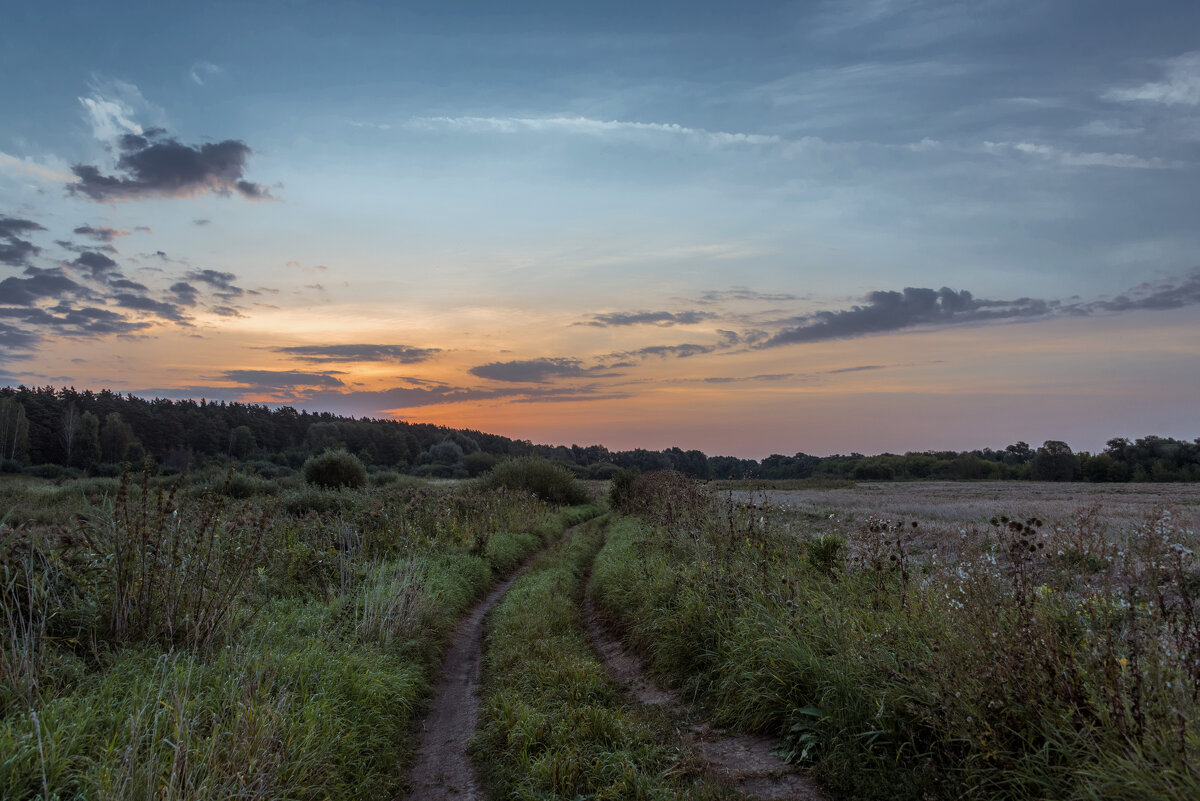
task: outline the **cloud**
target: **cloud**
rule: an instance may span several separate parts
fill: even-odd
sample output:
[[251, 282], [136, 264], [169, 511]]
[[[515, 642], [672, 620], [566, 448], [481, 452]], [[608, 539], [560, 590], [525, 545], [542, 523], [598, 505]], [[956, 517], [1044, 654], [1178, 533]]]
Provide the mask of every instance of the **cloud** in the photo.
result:
[[798, 325], [781, 330], [755, 347], [766, 348], [789, 344], [850, 338], [932, 324], [946, 325], [967, 322], [1040, 317], [1048, 314], [1052, 307], [1047, 301], [1025, 298], [1009, 301], [978, 300], [968, 291], [957, 291], [944, 287], [940, 290], [908, 287], [901, 292], [889, 291], [875, 291], [867, 295], [864, 304], [837, 311], [821, 311], [796, 320]]
[[705, 130], [683, 126], [673, 123], [655, 123], [594, 119], [581, 116], [528, 118], [516, 117], [441, 116], [418, 118], [410, 122], [410, 127], [432, 130], [448, 130], [472, 133], [561, 133], [599, 137], [618, 135], [659, 135], [716, 146], [777, 144], [783, 140], [778, 136]]
[[37, 334], [19, 328], [6, 323], [0, 322], [0, 359], [9, 359], [15, 356], [15, 351], [24, 351], [34, 348], [41, 339]]
[[[236, 280], [236, 274], [208, 269], [188, 272], [186, 276], [189, 280], [197, 281], [207, 284], [216, 290], [215, 294], [226, 300], [244, 295], [246, 291], [232, 283]], [[178, 284], [171, 288], [174, 292]]]
[[1170, 279], [1156, 283], [1143, 283], [1110, 300], [1099, 300], [1065, 307], [1067, 313], [1088, 315], [1096, 313], [1115, 313], [1140, 310], [1170, 310], [1200, 304], [1200, 267], [1177, 279]]
[[0, 151], [0, 170], [3, 170], [24, 175], [42, 182], [55, 183], [68, 183], [78, 180], [74, 175], [66, 171], [65, 166], [47, 166], [33, 161], [28, 157], [21, 159]]
[[19, 306], [29, 306], [43, 299], [87, 296], [90, 294], [86, 288], [67, 277], [63, 271], [57, 268], [42, 270], [30, 268], [25, 272], [30, 278], [9, 277], [0, 282], [0, 304]]
[[873, 371], [882, 369], [886, 369], [886, 365], [862, 365], [856, 366], [833, 369], [826, 371], [827, 374], [835, 374], [850, 373], [868, 371]]
[[107, 272], [114, 271], [118, 268], [117, 262], [101, 253], [93, 251], [84, 251], [70, 264], [88, 272], [93, 280], [103, 280]]
[[792, 373], [778, 373], [774, 374], [761, 374], [743, 377], [709, 377], [702, 379], [703, 382], [716, 384], [735, 383], [754, 381], [779, 381], [789, 379], [794, 377], [798, 374]]
[[600, 327], [612, 327], [650, 324], [665, 327], [676, 325], [693, 325], [716, 316], [712, 313], [699, 311], [687, 311], [675, 313], [663, 311], [652, 312], [646, 311], [636, 312], [618, 312], [593, 315], [593, 319], [585, 325]]
[[164, 138], [161, 130], [155, 129], [140, 133], [126, 133], [119, 137], [118, 144], [121, 154], [117, 163], [118, 175], [104, 175], [96, 165], [73, 164], [72, 170], [79, 180], [67, 187], [72, 194], [83, 195], [97, 201], [114, 201], [155, 197], [182, 197], [211, 192], [222, 196], [235, 192], [249, 199], [265, 199], [271, 196], [263, 186], [243, 180], [246, 161], [251, 151], [244, 142], [233, 140], [190, 146], [171, 138]]
[[182, 314], [177, 306], [167, 302], [155, 300], [144, 296], [131, 293], [117, 293], [111, 299], [119, 306], [125, 308], [152, 313], [164, 319], [179, 322], [186, 320], [186, 316]]
[[189, 71], [189, 76], [194, 83], [201, 86], [205, 85], [205, 79], [211, 76], [220, 74], [224, 71], [220, 66], [204, 60], [195, 61]]
[[73, 231], [76, 235], [86, 236], [100, 242], [110, 243], [118, 237], [129, 235], [130, 231], [124, 231], [109, 227], [95, 227], [87, 225], [74, 228]]
[[143, 128], [135, 119], [139, 112], [151, 107], [135, 85], [120, 81], [112, 81], [93, 77], [90, 86], [92, 92], [90, 96], [78, 98], [95, 137], [106, 142], [127, 134], [143, 135]]
[[1076, 152], [1064, 150], [1053, 146], [1027, 142], [1003, 142], [985, 141], [982, 146], [985, 152], [994, 154], [1017, 153], [1056, 162], [1063, 166], [1072, 167], [1089, 167], [1093, 166], [1132, 169], [1170, 169], [1186, 166], [1183, 162], [1166, 160], [1156, 157], [1147, 158], [1131, 154], [1099, 152]]
[[[796, 324], [785, 328], [753, 347], [768, 348], [784, 345], [851, 338], [895, 331], [920, 326], [947, 326], [960, 324], [1016, 321], [1129, 312], [1171, 310], [1200, 304], [1200, 267], [1182, 276], [1161, 281], [1143, 283], [1111, 299], [1069, 302], [1024, 297], [1013, 300], [977, 299], [967, 290], [916, 288], [905, 288], [902, 292], [877, 291], [867, 294], [864, 304], [837, 311], [822, 311], [792, 320]], [[869, 365], [845, 370], [877, 369], [881, 366]]]
[[345, 344], [343, 345], [311, 346], [297, 346], [274, 348], [274, 352], [290, 356], [299, 360], [313, 362], [388, 362], [408, 364], [426, 361], [442, 350], [437, 348], [419, 348], [399, 345]]
[[293, 390], [297, 388], [326, 388], [341, 387], [345, 384], [335, 376], [339, 373], [329, 372], [312, 373], [296, 371], [281, 371], [240, 369], [225, 371], [220, 378], [259, 390]]
[[592, 368], [584, 368], [580, 360], [571, 358], [538, 358], [538, 359], [495, 362], [470, 368], [469, 372], [475, 376], [496, 381], [515, 382], [543, 383], [552, 378], [575, 377], [587, 375]]
[[719, 346], [686, 343], [677, 345], [651, 346], [644, 347], [639, 349], [618, 354], [611, 354], [611, 356], [626, 358], [644, 358], [649, 356], [685, 358], [713, 352]]
[[47, 230], [35, 221], [5, 216], [0, 216], [0, 263], [16, 267], [28, 266], [31, 257], [38, 255], [41, 249], [17, 235]]
[[744, 287], [736, 287], [729, 290], [718, 290], [705, 292], [695, 301], [704, 304], [709, 304], [737, 300], [761, 302], [784, 302], [798, 300], [799, 296], [788, 293], [763, 293], [754, 291]]
[[1192, 51], [1164, 61], [1164, 79], [1160, 81], [1148, 82], [1136, 87], [1111, 89], [1102, 95], [1105, 99], [1121, 102], [1148, 102], [1169, 105], [1200, 105], [1200, 51]]
[[190, 284], [181, 281], [173, 284], [169, 287], [169, 291], [175, 295], [178, 302], [185, 305], [191, 306], [196, 304], [199, 290]]

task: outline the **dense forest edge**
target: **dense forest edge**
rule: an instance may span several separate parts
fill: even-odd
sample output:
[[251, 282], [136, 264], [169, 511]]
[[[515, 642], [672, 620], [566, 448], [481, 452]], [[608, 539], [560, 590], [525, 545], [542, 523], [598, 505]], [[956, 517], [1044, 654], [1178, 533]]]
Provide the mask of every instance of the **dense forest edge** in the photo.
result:
[[547, 446], [478, 431], [391, 420], [347, 417], [258, 404], [141, 398], [105, 390], [20, 386], [0, 389], [0, 471], [54, 479], [83, 476], [118, 476], [126, 463], [141, 466], [149, 460], [156, 472], [170, 474], [235, 461], [265, 478], [285, 477], [299, 470], [311, 456], [333, 449], [355, 454], [373, 475], [407, 474], [438, 478], [464, 478], [482, 475], [504, 459], [534, 455], [562, 464], [580, 478], [608, 480], [621, 471], [648, 472], [667, 469], [698, 479], [769, 480], [1017, 480], [1110, 482], [1200, 482], [1200, 438], [1190, 441], [1151, 435], [1136, 439], [1113, 438], [1101, 453], [1074, 452], [1066, 442], [1050, 440], [1035, 448], [1021, 441], [1000, 449], [819, 456], [773, 454], [760, 461], [680, 449], [611, 451], [600, 445]]

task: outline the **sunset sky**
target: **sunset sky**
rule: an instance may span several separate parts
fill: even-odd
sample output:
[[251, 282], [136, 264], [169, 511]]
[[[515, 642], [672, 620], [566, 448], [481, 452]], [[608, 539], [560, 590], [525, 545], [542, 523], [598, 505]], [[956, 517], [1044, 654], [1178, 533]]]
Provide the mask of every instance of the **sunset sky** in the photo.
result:
[[691, 449], [742, 456], [961, 449], [1058, 439], [1095, 452], [1112, 436], [1200, 437], [1200, 3], [1063, 0], [607, 3], [92, 2], [6, 5], [0, 40], [0, 384], [108, 388], [143, 396], [240, 400], [474, 428], [545, 443]]

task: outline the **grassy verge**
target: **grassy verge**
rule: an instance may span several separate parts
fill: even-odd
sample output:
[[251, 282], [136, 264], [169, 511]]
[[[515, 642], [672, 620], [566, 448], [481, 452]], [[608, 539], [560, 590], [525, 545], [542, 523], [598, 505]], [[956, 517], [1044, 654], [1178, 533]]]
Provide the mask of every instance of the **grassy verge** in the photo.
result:
[[361, 491], [327, 491], [304, 487], [274, 488], [245, 497], [237, 490], [158, 492], [151, 480], [104, 483], [78, 489], [24, 490], [29, 514], [12, 512], [0, 527], [0, 736], [0, 798], [305, 799], [396, 796], [403, 788], [403, 768], [413, 746], [412, 721], [427, 697], [442, 644], [460, 615], [500, 577], [572, 521], [596, 514], [595, 508], [552, 509], [524, 494], [473, 488], [390, 487]]
[[624, 623], [626, 639], [649, 659], [652, 669], [707, 706], [719, 722], [779, 736], [794, 760], [806, 762], [833, 791], [857, 798], [927, 798], [1186, 799], [1200, 796], [1200, 716], [1198, 710], [1200, 635], [1194, 532], [1178, 530], [1164, 516], [1109, 540], [1087, 540], [1087, 531], [1042, 527], [1042, 521], [1003, 520], [951, 565], [923, 557], [913, 549], [909, 526], [875, 520], [842, 537], [799, 538], [759, 510], [716, 501], [686, 486], [660, 486], [643, 492], [639, 518], [616, 519], [594, 567], [593, 590], [598, 604]]
[[473, 749], [493, 799], [660, 799], [717, 797], [685, 776], [677, 751], [665, 745], [671, 732], [649, 712], [628, 706], [592, 651], [580, 627], [579, 599], [585, 569], [602, 542], [599, 526], [589, 526], [545, 556], [513, 586], [489, 617], [480, 733]]

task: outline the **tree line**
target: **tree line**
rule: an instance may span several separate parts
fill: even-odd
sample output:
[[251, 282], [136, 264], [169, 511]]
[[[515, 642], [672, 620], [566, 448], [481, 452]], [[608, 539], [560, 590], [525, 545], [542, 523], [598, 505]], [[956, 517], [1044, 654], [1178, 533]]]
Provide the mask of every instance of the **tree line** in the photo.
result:
[[0, 389], [0, 470], [46, 476], [118, 474], [125, 463], [141, 465], [148, 459], [161, 472], [181, 472], [215, 462], [238, 462], [271, 477], [299, 468], [309, 456], [332, 449], [349, 451], [372, 470], [391, 470], [433, 477], [464, 477], [480, 475], [505, 458], [537, 454], [565, 465], [582, 478], [609, 478], [619, 471], [673, 470], [699, 479], [1006, 480], [1086, 481], [1095, 482], [1200, 481], [1200, 438], [1191, 441], [1155, 436], [1110, 439], [1102, 453], [1074, 452], [1064, 441], [1047, 441], [1035, 449], [1023, 441], [998, 449], [820, 456], [772, 454], [760, 461], [680, 449], [611, 451], [600, 445], [549, 446], [478, 431], [391, 420], [348, 417], [259, 404], [141, 398], [116, 392], [21, 386]]

